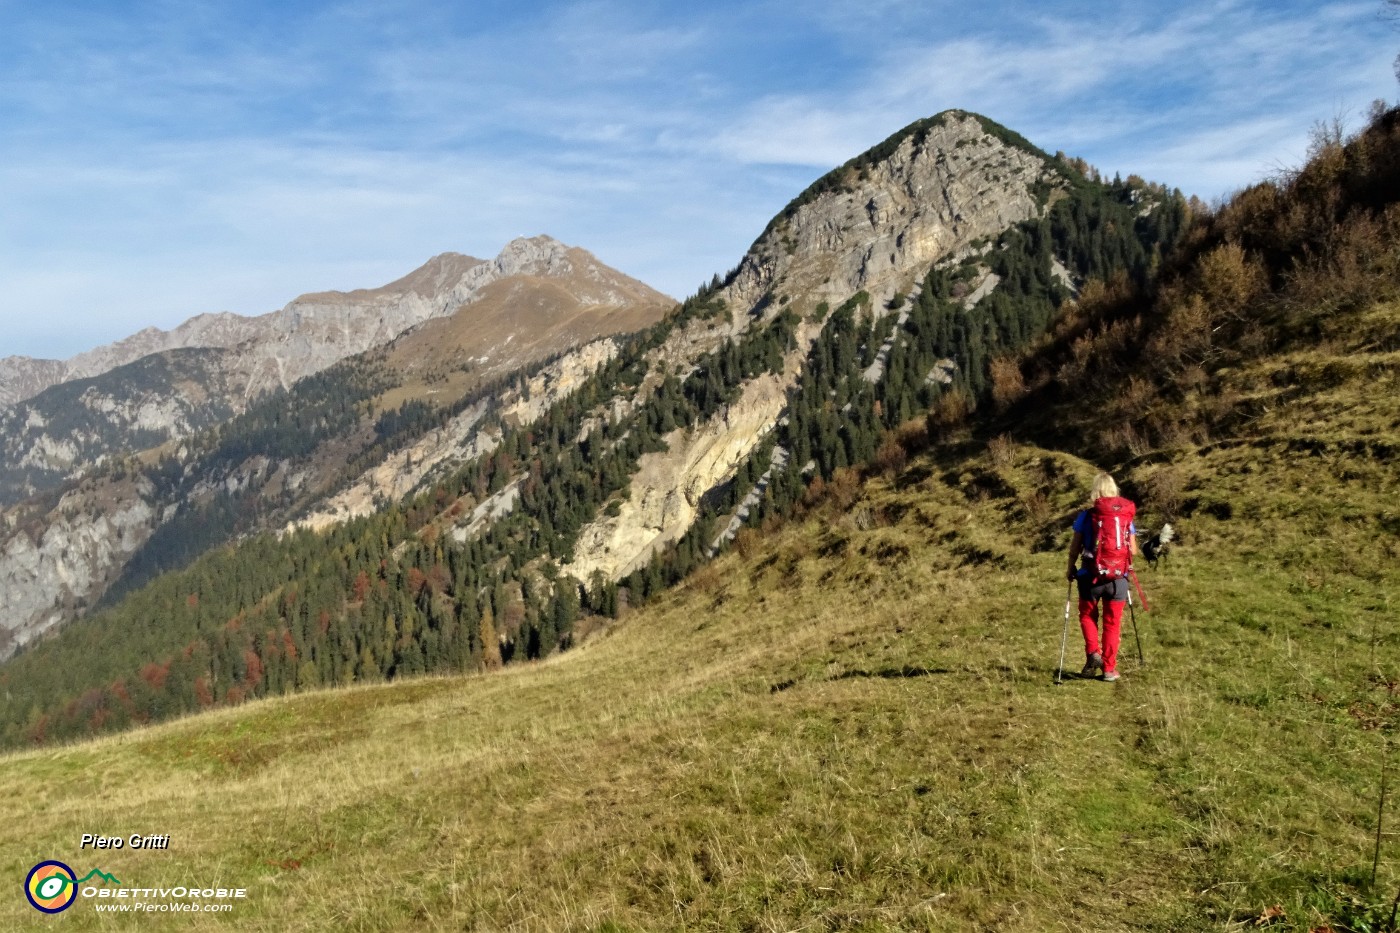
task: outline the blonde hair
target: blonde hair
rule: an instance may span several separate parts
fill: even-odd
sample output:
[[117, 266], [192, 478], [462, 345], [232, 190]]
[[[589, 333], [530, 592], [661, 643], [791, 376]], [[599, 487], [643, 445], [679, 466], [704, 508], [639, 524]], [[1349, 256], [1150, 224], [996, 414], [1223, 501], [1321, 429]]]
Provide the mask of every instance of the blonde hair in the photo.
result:
[[1095, 476], [1092, 485], [1091, 501], [1106, 497], [1115, 497], [1119, 495], [1119, 488], [1111, 475], [1106, 472], [1101, 472]]

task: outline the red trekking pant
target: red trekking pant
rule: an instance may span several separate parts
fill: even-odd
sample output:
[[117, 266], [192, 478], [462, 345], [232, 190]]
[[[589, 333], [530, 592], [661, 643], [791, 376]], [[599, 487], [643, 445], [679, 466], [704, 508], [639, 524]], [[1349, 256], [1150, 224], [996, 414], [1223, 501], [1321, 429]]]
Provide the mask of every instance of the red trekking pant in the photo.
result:
[[[1081, 599], [1079, 601], [1079, 616], [1086, 647], [1086, 655], [1102, 652], [1103, 668], [1106, 673], [1115, 671], [1120, 639], [1122, 617], [1126, 600], [1098, 599]], [[1097, 620], [1099, 603], [1103, 605], [1103, 629], [1101, 646]]]

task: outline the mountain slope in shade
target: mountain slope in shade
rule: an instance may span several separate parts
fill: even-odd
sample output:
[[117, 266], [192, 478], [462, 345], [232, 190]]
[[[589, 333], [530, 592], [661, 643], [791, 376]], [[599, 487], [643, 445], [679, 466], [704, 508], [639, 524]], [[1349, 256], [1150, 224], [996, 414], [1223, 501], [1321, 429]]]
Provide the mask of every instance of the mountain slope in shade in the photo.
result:
[[213, 426], [242, 410], [248, 382], [246, 374], [227, 364], [227, 350], [190, 348], [157, 352], [92, 378], [75, 379], [49, 387], [32, 398], [0, 412], [0, 507], [11, 505], [34, 494], [58, 486], [87, 467], [115, 453], [158, 446], [171, 439]]

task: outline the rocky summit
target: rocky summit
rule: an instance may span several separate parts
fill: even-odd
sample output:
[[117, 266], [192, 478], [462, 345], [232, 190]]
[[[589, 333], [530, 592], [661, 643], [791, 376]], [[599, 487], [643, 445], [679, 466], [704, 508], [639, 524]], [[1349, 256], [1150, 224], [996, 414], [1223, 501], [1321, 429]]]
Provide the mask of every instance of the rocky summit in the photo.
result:
[[780, 300], [785, 296], [837, 303], [858, 292], [867, 291], [878, 304], [907, 289], [934, 263], [1040, 214], [1044, 207], [1046, 186], [1062, 187], [1065, 179], [1044, 155], [994, 124], [974, 114], [954, 110], [915, 125], [815, 183], [777, 216], [743, 259], [724, 296], [732, 306], [752, 309], [768, 298]]

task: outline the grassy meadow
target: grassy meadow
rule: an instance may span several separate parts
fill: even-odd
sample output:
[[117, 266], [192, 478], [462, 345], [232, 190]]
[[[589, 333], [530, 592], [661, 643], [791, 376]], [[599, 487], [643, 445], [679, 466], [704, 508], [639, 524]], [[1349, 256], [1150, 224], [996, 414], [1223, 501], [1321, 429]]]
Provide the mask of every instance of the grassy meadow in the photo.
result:
[[[475, 930], [877, 930], [1178, 931], [1270, 929], [1340, 933], [1388, 929], [1400, 882], [1400, 756], [1393, 747], [1400, 718], [1400, 385], [1400, 307], [1393, 298], [1393, 237], [1369, 213], [1337, 225], [1301, 200], [1293, 209], [1263, 186], [1215, 219], [1225, 237], [1262, 230], [1304, 242], [1274, 276], [1287, 285], [1255, 325], [1243, 312], [1267, 276], [1231, 244], [1207, 252], [1154, 316], [1105, 323], [1096, 333], [1062, 332], [1046, 357], [1068, 399], [991, 428], [950, 436], [908, 460], [896, 449], [866, 481], [841, 473], [791, 521], [741, 533], [729, 552], [564, 655], [488, 674], [401, 682], [259, 701], [121, 735], [0, 756], [0, 872], [11, 881], [0, 908], [2, 929]], [[1167, 562], [1141, 574], [1154, 608], [1125, 625], [1118, 684], [1078, 679], [1083, 643], [1071, 624], [1064, 684], [1054, 683], [1065, 610], [1064, 547], [1096, 466], [1029, 440], [1073, 432], [1076, 392], [1101, 390], [1156, 438], [1116, 471], [1149, 530], [1170, 517], [1180, 536]], [[125, 889], [201, 886], [247, 889], [229, 913], [104, 913], [86, 896], [57, 918], [31, 909], [20, 890], [30, 868], [46, 858], [114, 875]], [[1400, 150], [1400, 119], [1384, 114], [1360, 143], [1327, 149], [1289, 190], [1352, 191], [1344, 167], [1388, 197]], [[1135, 375], [1095, 390], [1091, 355], [1124, 357], [1131, 333], [1174, 397]], [[167, 850], [79, 850], [81, 834], [170, 834]], [[1315, 216], [1324, 240], [1350, 237], [1320, 265], [1295, 227]], [[1235, 334], [1254, 349], [1230, 356], [1214, 344]], [[1119, 430], [1129, 449], [1145, 434]]]
[[[1181, 539], [1165, 564], [1141, 574], [1153, 611], [1135, 616], [1147, 665], [1138, 665], [1132, 622], [1125, 621], [1119, 684], [1078, 679], [1083, 644], [1072, 622], [1064, 684], [1054, 685], [1063, 622], [1065, 530], [1095, 468], [1060, 452], [964, 436], [863, 485], [832, 488], [801, 517], [762, 535], [752, 532], [683, 585], [564, 655], [495, 673], [324, 692], [257, 702], [111, 738], [0, 757], [0, 854], [12, 895], [0, 899], [0, 925], [7, 929], [496, 930], [1109, 930], [1358, 929], [1388, 910], [1400, 880], [1400, 814], [1391, 800], [1375, 889], [1370, 888], [1385, 737], [1396, 724], [1400, 650], [1395, 352], [1341, 347], [1269, 362], [1316, 384], [1280, 398], [1240, 439], [1152, 456], [1120, 476], [1146, 500], [1144, 526], [1174, 515]], [[37, 914], [19, 892], [29, 867], [49, 857], [114, 874], [127, 888], [195, 884], [247, 888], [248, 897], [223, 914], [102, 914], [84, 897], [58, 918]], [[170, 833], [167, 851], [78, 851], [81, 833]], [[1240, 394], [1274, 392], [1271, 372], [1239, 373]], [[1390, 752], [1391, 793], [1400, 785], [1400, 756]]]

